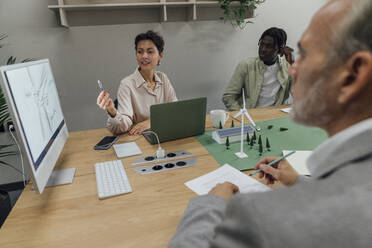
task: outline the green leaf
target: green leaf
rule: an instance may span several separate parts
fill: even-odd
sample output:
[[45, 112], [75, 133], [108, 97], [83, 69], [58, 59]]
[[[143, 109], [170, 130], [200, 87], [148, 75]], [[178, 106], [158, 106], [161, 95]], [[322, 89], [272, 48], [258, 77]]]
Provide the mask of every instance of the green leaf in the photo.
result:
[[34, 58], [27, 58], [21, 61], [23, 63], [32, 61], [36, 61], [35, 60]]
[[16, 60], [16, 57], [10, 56], [12, 57], [9, 57], [8, 61], [7, 59], [7, 65], [14, 64], [15, 64]]
[[3, 145], [0, 145], [0, 150], [5, 148], [13, 146], [13, 144], [7, 144]]
[[[12, 144], [1, 144], [0, 147], [0, 165], [6, 165], [23, 174], [22, 172], [7, 162], [3, 161], [2, 159], [6, 157], [18, 154], [19, 153], [8, 149], [14, 145]], [[0, 125], [2, 125], [10, 120], [10, 116], [6, 100], [1, 88], [0, 86]], [[16, 57], [12, 56], [7, 59], [6, 64], [8, 65], [16, 63]], [[6, 34], [0, 34], [0, 41], [1, 41], [8, 37]], [[31, 58], [26, 58], [21, 62], [27, 62], [35, 60]], [[0, 48], [3, 47], [2, 43], [1, 45], [0, 43]]]
[[0, 154], [0, 158], [5, 157], [12, 156], [10, 155], [15, 155], [18, 153], [16, 152], [1, 152]]
[[[254, 9], [256, 9], [258, 5], [259, 5], [265, 2], [265, 0], [218, 0], [219, 4], [220, 2], [220, 7], [223, 11], [223, 16], [219, 18], [221, 19], [219, 20], [224, 20], [224, 22], [229, 21], [233, 27], [239, 27], [240, 29], [244, 29], [246, 25], [246, 24], [253, 23], [252, 21], [245, 21], [245, 16], [246, 18], [247, 13], [253, 13]], [[231, 6], [232, 2], [238, 2], [239, 6], [237, 8], [235, 4], [235, 6]]]
[[0, 34], [0, 40], [2, 40], [8, 37], [7, 36], [6, 34], [5, 34]]
[[0, 159], [0, 164], [6, 165], [10, 166], [10, 164], [4, 161], [1, 161]]
[[10, 57], [9, 57], [6, 64], [9, 65], [11, 62], [13, 58], [12, 56]]
[[23, 175], [24, 173], [18, 169], [16, 168], [12, 165], [6, 162], [2, 161], [0, 161], [0, 165], [3, 164], [1, 165], [5, 165], [15, 170], [21, 174]]

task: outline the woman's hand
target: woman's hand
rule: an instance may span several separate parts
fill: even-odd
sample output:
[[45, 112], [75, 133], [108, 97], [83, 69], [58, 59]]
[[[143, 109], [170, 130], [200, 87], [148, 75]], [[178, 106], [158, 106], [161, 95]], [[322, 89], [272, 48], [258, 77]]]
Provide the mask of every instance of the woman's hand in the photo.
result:
[[116, 115], [116, 110], [113, 101], [110, 97], [110, 96], [109, 92], [102, 91], [97, 98], [97, 104], [101, 109], [105, 110], [109, 113], [111, 117], [115, 117]]
[[130, 135], [134, 135], [139, 134], [146, 130], [150, 128], [150, 119], [147, 119], [147, 120], [140, 122], [136, 124], [132, 127], [128, 133]]

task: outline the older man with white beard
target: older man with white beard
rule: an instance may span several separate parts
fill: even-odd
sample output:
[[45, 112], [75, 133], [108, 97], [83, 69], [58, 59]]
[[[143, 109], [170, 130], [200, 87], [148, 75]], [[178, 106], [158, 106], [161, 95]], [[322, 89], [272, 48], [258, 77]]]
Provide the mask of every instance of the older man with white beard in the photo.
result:
[[272, 167], [266, 165], [276, 157], [263, 158], [256, 167], [263, 171], [260, 176], [266, 178], [269, 184], [278, 180], [288, 186], [271, 192], [252, 194], [240, 194], [238, 187], [228, 182], [218, 185], [207, 195], [191, 199], [169, 247], [301, 247], [372, 247], [372, 181], [370, 177], [372, 172], [372, 23], [369, 19], [372, 15], [372, 0], [331, 0], [321, 10], [316, 13], [298, 45], [300, 56], [290, 70], [295, 82], [293, 90], [294, 103], [291, 115], [294, 121], [307, 125], [320, 127], [327, 131], [330, 138], [317, 148], [307, 162], [312, 175], [311, 180], [303, 180], [285, 160]]

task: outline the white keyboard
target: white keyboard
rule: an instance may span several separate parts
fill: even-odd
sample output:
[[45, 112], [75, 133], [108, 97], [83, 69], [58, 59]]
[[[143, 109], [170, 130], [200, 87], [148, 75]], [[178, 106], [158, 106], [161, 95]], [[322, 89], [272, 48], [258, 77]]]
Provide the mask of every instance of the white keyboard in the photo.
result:
[[121, 160], [115, 160], [113, 161], [109, 161], [95, 164], [96, 179], [98, 192], [98, 195], [100, 199], [106, 198], [112, 196], [133, 192]]

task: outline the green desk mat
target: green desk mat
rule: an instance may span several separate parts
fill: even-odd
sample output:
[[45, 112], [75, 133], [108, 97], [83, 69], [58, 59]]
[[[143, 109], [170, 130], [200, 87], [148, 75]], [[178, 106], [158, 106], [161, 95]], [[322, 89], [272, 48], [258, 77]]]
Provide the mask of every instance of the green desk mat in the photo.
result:
[[[261, 132], [256, 132], [257, 137], [255, 145], [251, 148], [250, 146], [246, 141], [244, 136], [244, 151], [248, 156], [248, 158], [241, 159], [236, 156], [234, 152], [240, 152], [240, 141], [230, 143], [230, 147], [228, 151], [225, 144], [219, 144], [211, 138], [213, 130], [206, 131], [203, 135], [195, 136], [198, 140], [216, 160], [221, 165], [227, 163], [240, 170], [246, 170], [253, 169], [254, 167], [260, 159], [266, 156], [281, 156], [283, 150], [312, 150], [329, 137], [323, 129], [308, 127], [296, 124], [288, 117], [282, 117], [275, 119], [256, 123], [261, 128]], [[263, 146], [263, 151], [262, 156], [259, 156], [258, 139], [258, 135], [261, 135]], [[266, 137], [268, 137], [271, 148], [271, 151], [267, 151], [266, 146]], [[286, 131], [280, 131], [280, 127], [289, 129]], [[268, 129], [269, 125], [273, 125], [272, 129]]]

